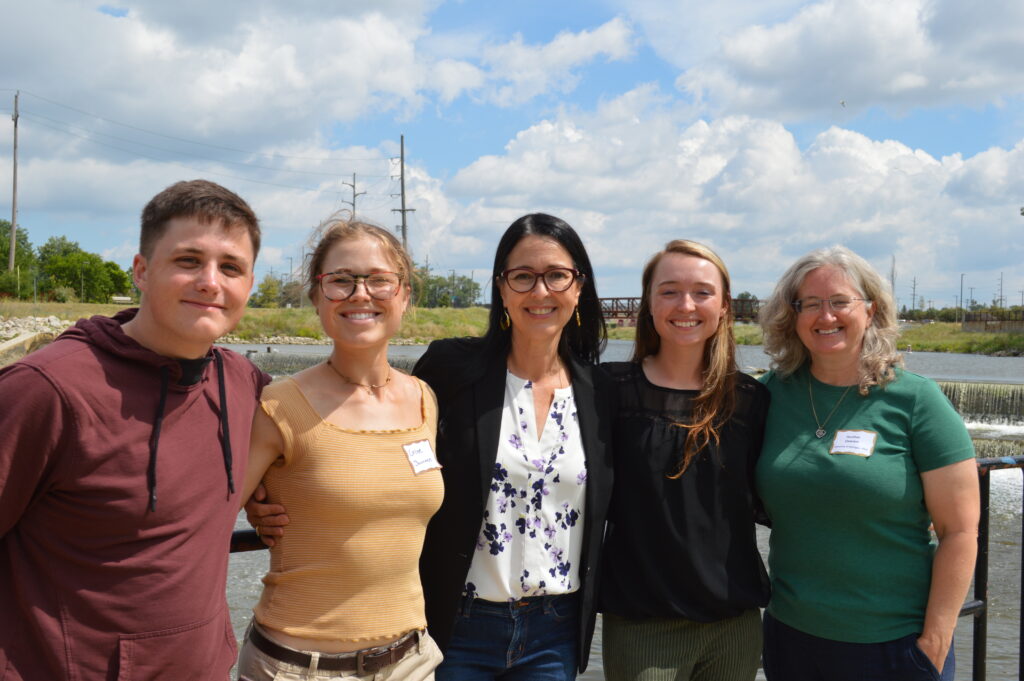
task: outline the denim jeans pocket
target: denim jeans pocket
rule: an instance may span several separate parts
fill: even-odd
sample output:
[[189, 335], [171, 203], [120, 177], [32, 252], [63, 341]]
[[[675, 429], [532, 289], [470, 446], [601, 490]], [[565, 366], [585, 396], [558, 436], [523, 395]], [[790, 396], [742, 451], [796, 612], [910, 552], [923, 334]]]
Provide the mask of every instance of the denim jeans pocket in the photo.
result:
[[910, 661], [915, 669], [927, 674], [927, 678], [931, 681], [940, 681], [941, 676], [936, 667], [924, 652], [917, 644], [917, 635], [907, 636], [907, 648]]
[[562, 622], [578, 615], [580, 603], [578, 596], [574, 593], [561, 596], [550, 597], [545, 602], [544, 612], [558, 622]]

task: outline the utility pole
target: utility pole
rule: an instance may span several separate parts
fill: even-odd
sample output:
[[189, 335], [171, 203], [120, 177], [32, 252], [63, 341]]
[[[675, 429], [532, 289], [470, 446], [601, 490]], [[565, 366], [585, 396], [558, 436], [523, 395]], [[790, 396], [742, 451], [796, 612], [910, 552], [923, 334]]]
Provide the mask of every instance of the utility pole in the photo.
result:
[[356, 174], [353, 172], [353, 179], [351, 183], [343, 182], [343, 184], [352, 188], [352, 202], [344, 201], [345, 203], [349, 203], [352, 207], [352, 218], [355, 219], [356, 215], [356, 200], [358, 196], [367, 194], [364, 192], [356, 192]]
[[892, 254], [891, 258], [890, 281], [891, 291], [893, 295], [895, 295], [896, 287], [896, 263], [895, 256], [896, 255]]
[[960, 290], [959, 299], [960, 301], [958, 313], [959, 320], [961, 323], [964, 321], [963, 304], [963, 288], [965, 273], [962, 273], [960, 279]]
[[402, 221], [401, 228], [402, 246], [408, 253], [407, 234], [407, 219], [406, 214], [409, 212], [415, 212], [415, 209], [406, 208], [406, 195], [405, 184], [404, 161], [404, 134], [400, 136], [400, 185], [401, 209], [392, 209], [392, 212], [400, 212]]
[[916, 310], [917, 299], [916, 294], [916, 276], [912, 280], [912, 311]]
[[18, 130], [19, 113], [18, 106], [20, 91], [16, 91], [14, 102], [14, 111], [12, 117], [14, 124], [13, 165], [12, 213], [10, 235], [10, 244], [8, 264], [9, 272], [14, 270], [16, 243], [17, 219], [17, 172]]
[[1003, 289], [1003, 274], [1001, 271], [999, 278], [999, 286], [998, 307], [1003, 308], [1005, 304], [1004, 300]]
[[969, 299], [968, 303], [970, 307], [974, 304], [974, 300], [973, 293], [974, 287], [969, 287]]

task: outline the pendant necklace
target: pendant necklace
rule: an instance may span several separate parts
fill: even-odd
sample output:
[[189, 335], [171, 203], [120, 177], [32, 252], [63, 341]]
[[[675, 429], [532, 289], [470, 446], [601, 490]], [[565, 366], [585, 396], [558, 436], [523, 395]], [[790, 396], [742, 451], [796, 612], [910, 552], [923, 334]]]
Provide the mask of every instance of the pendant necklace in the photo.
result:
[[327, 365], [331, 367], [333, 371], [347, 383], [360, 387], [366, 390], [368, 394], [373, 394], [373, 390], [382, 388], [389, 384], [391, 377], [391, 368], [389, 363], [388, 366], [388, 373], [383, 383], [379, 384], [365, 384], [354, 381], [340, 372], [336, 366], [334, 366], [329, 357], [326, 361]]
[[826, 434], [825, 426], [834, 414], [853, 386], [853, 385], [848, 386], [823, 422], [818, 420], [813, 397], [812, 388], [812, 378], [808, 374], [808, 391], [810, 404], [815, 422], [818, 426], [815, 432], [815, 436], [819, 439], [823, 438]]

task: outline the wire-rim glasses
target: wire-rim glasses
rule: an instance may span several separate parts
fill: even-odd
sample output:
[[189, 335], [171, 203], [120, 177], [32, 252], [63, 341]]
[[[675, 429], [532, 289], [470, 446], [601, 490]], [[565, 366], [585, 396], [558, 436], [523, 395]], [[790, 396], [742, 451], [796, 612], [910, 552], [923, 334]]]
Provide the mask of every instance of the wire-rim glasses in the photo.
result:
[[367, 293], [371, 297], [378, 300], [387, 300], [393, 298], [398, 292], [401, 286], [402, 277], [399, 273], [391, 272], [375, 272], [367, 274], [355, 274], [348, 272], [327, 272], [316, 276], [322, 294], [327, 299], [335, 302], [345, 300], [353, 295], [359, 283], [362, 282]]
[[817, 314], [826, 305], [830, 308], [833, 313], [840, 314], [847, 312], [851, 309], [855, 301], [870, 302], [870, 299], [860, 298], [843, 295], [835, 295], [828, 298], [811, 297], [795, 300], [791, 304], [795, 311], [799, 314], [804, 313]]
[[547, 289], [552, 292], [562, 292], [568, 290], [575, 281], [584, 279], [585, 275], [577, 270], [570, 268], [551, 268], [543, 272], [536, 272], [528, 268], [511, 268], [502, 272], [500, 276], [513, 291], [521, 293], [532, 291], [535, 287], [538, 280], [542, 278]]

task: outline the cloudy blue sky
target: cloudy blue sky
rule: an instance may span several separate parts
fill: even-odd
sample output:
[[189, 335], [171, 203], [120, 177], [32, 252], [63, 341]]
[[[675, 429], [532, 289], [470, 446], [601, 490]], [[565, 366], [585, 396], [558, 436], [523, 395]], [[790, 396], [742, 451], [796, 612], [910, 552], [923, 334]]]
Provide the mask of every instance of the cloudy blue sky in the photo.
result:
[[483, 280], [501, 230], [524, 212], [546, 211], [564, 218], [582, 234], [596, 266], [601, 295], [636, 295], [641, 264], [665, 242], [680, 237], [705, 241], [725, 257], [737, 289], [764, 296], [791, 260], [813, 247], [842, 242], [864, 255], [887, 275], [895, 257], [897, 298], [909, 307], [912, 291], [939, 306], [953, 305], [964, 273], [965, 293], [988, 303], [1002, 290], [1008, 304], [1020, 304], [1024, 286], [1024, 5], [1018, 0], [837, 0], [808, 3], [785, 0], [605, 0], [501, 3], [481, 0], [200, 1], [114, 0], [104, 5], [72, 0], [37, 0], [5, 9], [0, 68], [0, 216], [10, 218], [13, 92], [20, 89], [19, 222], [36, 245], [62, 233], [125, 265], [135, 252], [138, 211], [152, 195], [175, 180], [206, 176], [246, 196], [262, 218], [266, 242], [257, 273], [297, 271], [312, 226], [351, 201], [354, 172], [357, 214], [388, 226], [397, 225], [399, 135], [405, 134], [410, 238], [416, 260]]

